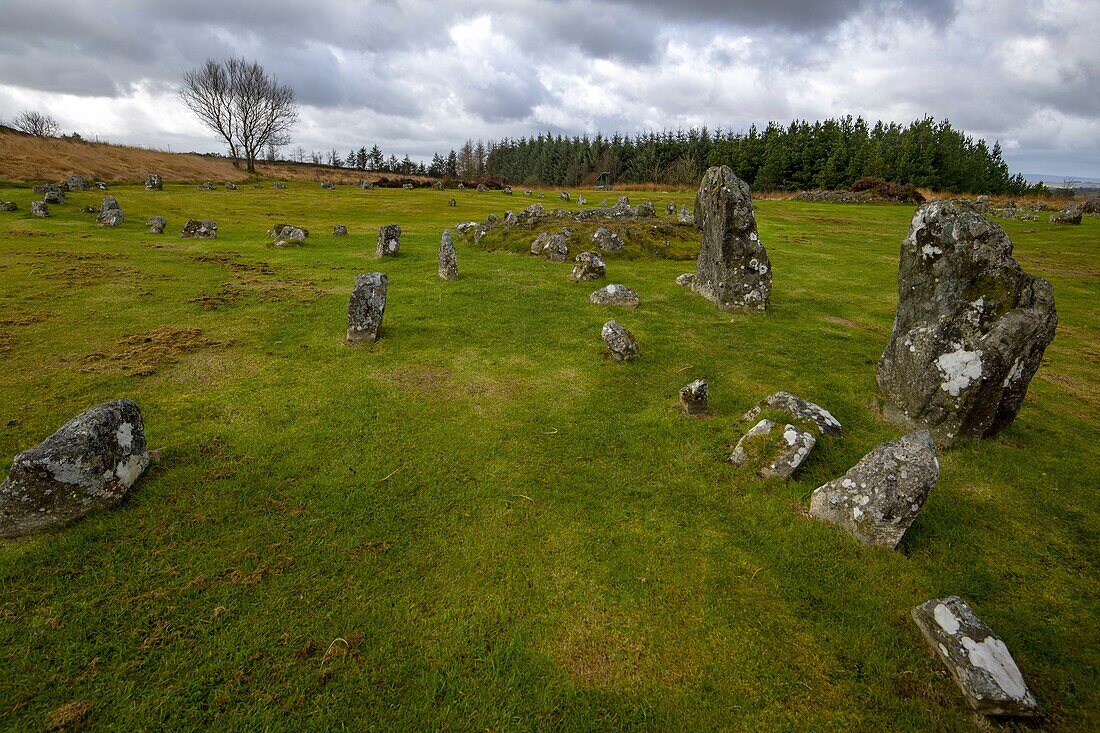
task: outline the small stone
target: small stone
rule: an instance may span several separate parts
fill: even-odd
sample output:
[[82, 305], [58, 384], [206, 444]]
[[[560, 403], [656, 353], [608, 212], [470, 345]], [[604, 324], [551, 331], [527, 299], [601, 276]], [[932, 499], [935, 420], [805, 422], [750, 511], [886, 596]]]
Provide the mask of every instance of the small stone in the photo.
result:
[[150, 233], [159, 234], [163, 234], [167, 224], [167, 220], [163, 217], [159, 216], [155, 216], [146, 220], [146, 225]]
[[277, 238], [273, 245], [280, 248], [287, 247], [293, 247], [303, 245], [308, 237], [308, 230], [290, 225], [276, 226]]
[[585, 196], [583, 195], [579, 195], [577, 201], [579, 205], [583, 206], [587, 204], [587, 200]]
[[522, 215], [528, 219], [536, 219], [545, 215], [544, 207], [540, 204], [534, 203], [523, 210]]
[[4, 201], [0, 201], [0, 211], [4, 211], [9, 212], [18, 210], [17, 204], [14, 202]]
[[163, 190], [163, 180], [159, 173], [149, 173], [146, 178], [144, 185], [145, 190], [156, 190], [158, 191]]
[[600, 226], [593, 234], [591, 239], [598, 246], [601, 251], [609, 253], [617, 253], [622, 251], [626, 245], [621, 237], [604, 226]]
[[197, 190], [202, 191], [212, 191], [217, 189], [217, 185], [213, 183], [208, 181], [197, 186]]
[[403, 184], [402, 185], [402, 189], [407, 190], [413, 190], [415, 186], [411, 183], [405, 183]]
[[104, 191], [109, 190], [109, 188], [105, 182], [101, 181], [96, 181], [94, 185], [96, 189]]
[[704, 379], [697, 379], [682, 388], [679, 393], [681, 405], [686, 414], [694, 416], [699, 415], [703, 415], [708, 413], [708, 382]]
[[616, 204], [616, 208], [626, 208], [630, 206], [630, 202], [629, 197], [624, 195], [618, 198]]
[[524, 195], [529, 197], [533, 195], [533, 191], [529, 189], [525, 189], [523, 192]]
[[66, 203], [65, 195], [60, 191], [53, 190], [45, 192], [43, 199], [47, 204], [51, 204], [62, 205]]
[[190, 219], [185, 224], [181, 232], [181, 238], [189, 238], [212, 239], [217, 237], [218, 225], [211, 220], [198, 220]]
[[226, 182], [224, 185], [227, 191], [228, 190], [237, 190], [237, 186], [234, 183], [230, 182]]
[[816, 444], [816, 439], [813, 434], [791, 424], [785, 424], [780, 434], [776, 435], [777, 422], [765, 419], [760, 421], [741, 438], [735, 447], [729, 460], [735, 465], [742, 466], [752, 462], [760, 462], [757, 474], [763, 478], [779, 478], [785, 480], [789, 479], [805, 461]]
[[565, 201], [570, 201], [570, 195], [567, 191], [562, 191], [559, 195], [560, 200]]
[[31, 202], [31, 211], [32, 215], [45, 218], [50, 216], [48, 206], [46, 202], [37, 200]]
[[652, 217], [656, 216], [655, 207], [651, 201], [645, 201], [635, 207], [635, 215], [639, 217]]
[[678, 220], [681, 224], [694, 225], [695, 223], [695, 217], [685, 204], [681, 206]]
[[828, 411], [816, 404], [805, 400], [788, 392], [780, 391], [766, 397], [742, 416], [742, 421], [751, 421], [756, 420], [764, 409], [771, 409], [787, 413], [793, 421], [805, 423], [814, 427], [818, 433], [823, 435], [838, 436], [842, 435], [842, 427], [838, 420]]
[[513, 193], [512, 188], [509, 186], [504, 186], [502, 189], [502, 193], [506, 195], [512, 195]]
[[455, 228], [456, 231], [459, 235], [464, 236], [478, 227], [478, 222], [468, 221], [457, 224]]
[[504, 223], [509, 226], [513, 226], [519, 224], [519, 219], [515, 213], [511, 211], [506, 211], [504, 218]]
[[1025, 683], [1023, 676], [1003, 641], [977, 615], [967, 603], [956, 595], [945, 598], [929, 600], [913, 609], [911, 616], [929, 645], [952, 675], [971, 708], [980, 715], [1030, 717], [1038, 714], [1037, 702]]
[[676, 214], [677, 209], [675, 203], [670, 203], [666, 205], [666, 214], [671, 215]]
[[101, 212], [111, 210], [120, 210], [120, 206], [117, 200], [114, 196], [107, 196], [102, 199], [100, 210]]
[[842, 527], [864, 544], [893, 549], [898, 545], [938, 481], [939, 467], [934, 440], [926, 429], [877, 446], [844, 475], [817, 488], [811, 496], [809, 513], [812, 517]]
[[1070, 203], [1059, 212], [1050, 216], [1049, 221], [1053, 223], [1067, 225], [1080, 225], [1082, 221], [1082, 215], [1085, 208], [1080, 204]]
[[448, 206], [452, 207], [456, 207], [457, 206], [457, 202], [455, 198], [451, 198], [448, 203]]
[[326, 190], [335, 190], [336, 186], [334, 182], [330, 180], [326, 179], [321, 181], [320, 185], [321, 189]]
[[578, 282], [588, 281], [605, 277], [605, 264], [599, 254], [594, 252], [580, 252], [575, 259], [575, 265], [570, 275], [571, 280]]
[[541, 246], [540, 254], [545, 257], [554, 262], [564, 262], [568, 259], [569, 249], [565, 233], [556, 233], [558, 234], [549, 235]]
[[611, 357], [617, 361], [628, 361], [639, 357], [638, 345], [632, 333], [612, 319], [605, 323], [601, 331], [602, 337], [610, 351]]
[[451, 281], [458, 279], [457, 255], [451, 237], [450, 230], [444, 230], [441, 239], [439, 253], [439, 261], [438, 274], [441, 279]]
[[598, 305], [609, 305], [625, 307], [631, 309], [637, 308], [639, 302], [639, 298], [636, 292], [622, 284], [612, 283], [594, 292], [589, 295], [589, 302]]
[[395, 224], [381, 226], [379, 230], [375, 255], [379, 258], [387, 256], [396, 256], [399, 250], [401, 230], [400, 226]]
[[[97, 217], [96, 222], [100, 227], [119, 227], [124, 221], [124, 216], [122, 211], [118, 208], [116, 203], [115, 208], [102, 207]], [[103, 202], [106, 204], [106, 200]]]
[[676, 284], [683, 287], [691, 287], [695, 279], [695, 273], [684, 273], [676, 277]]
[[476, 187], [476, 191], [479, 192], [486, 192], [489, 190], [487, 186], [483, 183], [479, 183]]
[[378, 340], [386, 303], [388, 279], [384, 273], [376, 273], [358, 274], [348, 308], [348, 326], [346, 338], [349, 344], [356, 344], [364, 342], [374, 342]]
[[332, 232], [332, 236], [337, 237], [344, 237], [348, 236], [348, 228], [344, 225], [334, 225]]
[[286, 189], [286, 184], [280, 181], [276, 181], [271, 184], [271, 189]]
[[14, 459], [8, 477], [0, 487], [0, 537], [15, 537], [66, 524], [96, 510], [111, 508], [120, 503], [148, 465], [149, 459], [141, 411], [133, 401], [123, 399], [98, 406], [72, 419], [39, 445], [17, 455]]

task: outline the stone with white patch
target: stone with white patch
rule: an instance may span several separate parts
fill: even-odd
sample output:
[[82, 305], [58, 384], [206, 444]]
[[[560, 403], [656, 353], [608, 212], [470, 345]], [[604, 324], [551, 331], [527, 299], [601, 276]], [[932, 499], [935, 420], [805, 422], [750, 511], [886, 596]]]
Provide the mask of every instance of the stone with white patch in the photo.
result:
[[157, 173], [149, 173], [146, 178], [144, 185], [144, 189], [152, 191], [154, 190], [159, 191], [163, 189], [163, 181], [161, 175]]
[[696, 379], [680, 389], [679, 396], [681, 406], [685, 413], [692, 416], [706, 415], [709, 411], [708, 402], [709, 387], [706, 379]]
[[601, 226], [592, 234], [591, 239], [601, 251], [609, 253], [617, 253], [622, 251], [625, 247], [625, 243], [621, 236], [604, 226]]
[[148, 228], [149, 233], [159, 234], [163, 234], [167, 224], [167, 221], [165, 217], [155, 216], [146, 220], [146, 225]]
[[366, 342], [376, 342], [379, 336], [387, 299], [388, 279], [384, 273], [374, 273], [358, 274], [348, 308], [348, 327], [346, 337], [348, 343], [353, 345]]
[[191, 238], [212, 239], [217, 237], [218, 226], [213, 220], [198, 220], [190, 219], [185, 224], [181, 232], [181, 238]]
[[932, 599], [914, 608], [910, 614], [927, 642], [954, 678], [971, 708], [979, 714], [992, 716], [1030, 717], [1038, 714], [1037, 702], [1025, 683], [1023, 676], [1003, 641], [982, 621], [968, 604], [956, 595], [941, 599]]
[[877, 446], [844, 475], [817, 488], [811, 497], [809, 514], [814, 518], [840, 526], [865, 544], [895, 549], [915, 519], [938, 480], [939, 468], [935, 444], [930, 432], [923, 430]]
[[1052, 286], [1046, 280], [1026, 274], [1012, 256], [1012, 244], [1002, 229], [966, 200], [948, 200], [926, 203], [916, 212], [901, 250], [898, 283], [899, 300], [892, 336], [877, 366], [876, 404], [888, 420], [910, 428], [928, 428], [939, 443], [946, 445], [993, 436], [1013, 422], [1046, 348], [1054, 338], [1057, 322]]
[[801, 467], [816, 444], [816, 437], [811, 433], [791, 424], [783, 425], [780, 432], [778, 423], [765, 419], [758, 422], [738, 441], [729, 459], [736, 466], [746, 466], [750, 464], [762, 478], [779, 478], [787, 481]]
[[33, 216], [44, 218], [50, 217], [48, 205], [45, 201], [37, 200], [31, 202], [30, 209]]
[[682, 287], [691, 287], [695, 279], [695, 273], [684, 273], [676, 277], [676, 284]]
[[742, 416], [742, 421], [749, 421], [756, 420], [765, 409], [772, 409], [787, 413], [794, 421], [804, 423], [816, 429], [819, 434], [835, 436], [842, 435], [843, 430], [839, 421], [825, 408], [785, 391], [779, 391], [765, 398]]
[[397, 255], [399, 251], [401, 230], [400, 226], [395, 224], [381, 226], [378, 233], [375, 256], [379, 258]]
[[95, 510], [111, 508], [121, 502], [131, 487], [148, 465], [149, 460], [141, 411], [133, 401], [123, 399], [98, 406], [72, 419], [39, 445], [16, 456], [6, 480], [0, 486], [0, 537], [17, 537], [69, 523]]
[[637, 308], [639, 301], [638, 294], [632, 289], [617, 283], [611, 283], [589, 295], [589, 302], [598, 305], [605, 305], [618, 306], [632, 309]]
[[595, 252], [581, 252], [576, 256], [574, 267], [570, 274], [570, 279], [577, 282], [589, 281], [605, 277], [606, 268], [604, 262], [599, 254]]

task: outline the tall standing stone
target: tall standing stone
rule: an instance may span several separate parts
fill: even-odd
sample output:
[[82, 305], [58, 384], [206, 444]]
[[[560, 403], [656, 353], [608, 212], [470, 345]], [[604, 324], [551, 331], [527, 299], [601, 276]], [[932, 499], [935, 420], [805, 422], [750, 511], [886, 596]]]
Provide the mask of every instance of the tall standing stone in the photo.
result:
[[1012, 256], [1012, 244], [1001, 228], [966, 201], [935, 201], [924, 205], [916, 212], [901, 250], [898, 279], [899, 301], [892, 336], [878, 364], [876, 401], [885, 418], [900, 425], [930, 430], [942, 445], [992, 436], [1013, 422], [1047, 346], [1054, 338], [1057, 322], [1052, 286], [1046, 280], [1026, 274]]
[[393, 224], [380, 226], [376, 249], [376, 257], [393, 256], [397, 256], [399, 249], [401, 229], [399, 225]]
[[439, 263], [438, 274], [441, 279], [450, 281], [458, 279], [457, 257], [449, 229], [444, 231], [441, 238], [439, 253]]
[[725, 310], [765, 311], [770, 295], [772, 275], [768, 256], [758, 237], [749, 185], [735, 176], [728, 166], [717, 166], [709, 169], [704, 176], [695, 200], [694, 219], [703, 233], [693, 290]]
[[377, 342], [386, 305], [388, 278], [384, 273], [376, 273], [358, 274], [348, 308], [348, 326], [346, 338], [349, 344], [356, 344], [366, 342]]

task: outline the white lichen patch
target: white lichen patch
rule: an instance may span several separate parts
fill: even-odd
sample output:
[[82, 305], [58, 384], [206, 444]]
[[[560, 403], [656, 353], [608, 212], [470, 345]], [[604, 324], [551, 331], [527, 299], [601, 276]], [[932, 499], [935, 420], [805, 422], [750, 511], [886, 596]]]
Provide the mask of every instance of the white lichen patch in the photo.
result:
[[133, 425], [128, 422], [121, 423], [116, 431], [116, 439], [120, 448], [124, 450], [129, 450], [133, 442]]
[[1012, 383], [1019, 379], [1022, 376], [1024, 364], [1022, 359], [1017, 359], [1010, 370], [1003, 383], [1002, 387], [1007, 387]]
[[941, 388], [953, 397], [957, 397], [974, 382], [980, 380], [982, 373], [981, 351], [969, 351], [964, 348], [959, 347], [956, 351], [940, 355], [935, 362], [943, 377]]
[[935, 608], [933, 614], [935, 620], [940, 627], [948, 634], [953, 636], [958, 632], [960, 625], [958, 618], [953, 613], [945, 604], [939, 603]]
[[938, 247], [929, 244], [925, 244], [921, 249], [921, 254], [922, 260], [928, 260], [943, 253], [942, 249]]
[[987, 672], [995, 684], [1011, 698], [1019, 700], [1027, 697], [1028, 691], [1021, 673], [1004, 643], [994, 636], [989, 636], [979, 643], [965, 636], [961, 638], [961, 645], [966, 649], [971, 664]]
[[122, 485], [127, 487], [133, 484], [145, 469], [146, 465], [146, 459], [145, 455], [139, 454], [133, 454], [129, 456], [116, 467], [115, 473]]

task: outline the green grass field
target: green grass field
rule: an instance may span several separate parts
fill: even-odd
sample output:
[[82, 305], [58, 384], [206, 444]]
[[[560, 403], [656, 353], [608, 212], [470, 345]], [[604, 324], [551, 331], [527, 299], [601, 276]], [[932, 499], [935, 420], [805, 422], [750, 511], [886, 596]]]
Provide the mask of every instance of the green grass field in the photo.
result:
[[[98, 203], [102, 193], [75, 193], [46, 220], [29, 217], [30, 188], [0, 188], [20, 211], [0, 215], [0, 470], [78, 413], [110, 398], [131, 397], [143, 407], [149, 441], [160, 456], [123, 505], [52, 533], [0, 544], [0, 728], [39, 731], [67, 713], [94, 728], [121, 730], [558, 730], [970, 731], [976, 726], [964, 700], [909, 618], [910, 608], [934, 596], [961, 594], [1006, 642], [1042, 707], [1041, 729], [1086, 731], [1100, 728], [1099, 420], [1100, 416], [1100, 218], [1062, 229], [1045, 222], [1003, 222], [1024, 268], [1054, 283], [1061, 324], [1015, 424], [995, 439], [944, 452], [941, 481], [897, 553], [862, 546], [842, 531], [806, 518], [807, 496], [879, 443], [902, 434], [870, 412], [875, 363], [889, 336], [896, 299], [897, 257], [913, 208], [760, 201], [756, 217], [776, 274], [769, 313], [732, 318], [673, 282], [694, 262], [607, 256], [608, 279], [637, 289], [642, 301], [636, 312], [591, 306], [586, 296], [604, 283], [570, 283], [570, 265], [476, 247], [456, 236], [461, 280], [450, 284], [436, 279], [440, 230], [532, 203], [521, 195], [424, 190], [322, 191], [316, 184], [290, 183], [288, 190], [114, 187], [128, 221], [118, 230], [101, 229], [79, 207]], [[820, 403], [845, 424], [845, 438], [821, 441], [794, 481], [764, 481], [723, 461], [747, 426], [738, 419], [758, 399], [783, 388]], [[386, 271], [390, 294], [381, 339], [375, 346], [345, 347], [346, 303], [357, 272]], [[634, 331], [643, 357], [626, 365], [605, 359], [599, 326], [611, 317]], [[696, 420], [679, 414], [677, 389], [698, 376], [709, 379], [713, 416]], [[278, 219], [311, 229], [307, 247], [275, 250], [264, 233]], [[377, 227], [402, 225], [402, 254], [383, 263], [372, 259]], [[216, 219], [218, 240], [182, 240], [177, 234], [187, 217]], [[165, 236], [146, 234], [143, 221], [154, 214], [170, 219]], [[645, 193], [631, 199], [686, 203], [693, 195]], [[351, 237], [329, 237], [333, 224], [346, 224]]]

